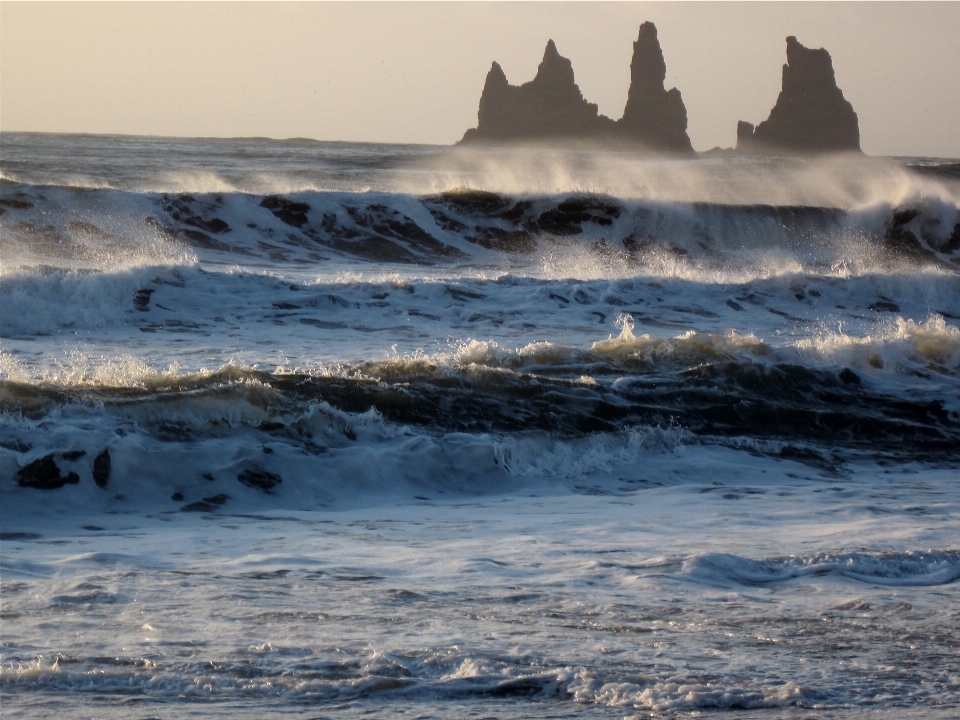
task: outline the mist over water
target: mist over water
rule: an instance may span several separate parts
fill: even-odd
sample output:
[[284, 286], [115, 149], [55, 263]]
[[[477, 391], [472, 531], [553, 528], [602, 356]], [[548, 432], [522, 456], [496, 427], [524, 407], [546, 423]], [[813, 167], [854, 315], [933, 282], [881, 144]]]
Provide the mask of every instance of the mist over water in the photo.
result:
[[[900, 205], [922, 197], [958, 202], [958, 161], [929, 158], [883, 158], [856, 154], [801, 158], [700, 156], [694, 159], [644, 158], [630, 152], [537, 148], [481, 149], [443, 146], [362, 144], [308, 140], [143, 138], [132, 136], [99, 136], [4, 133], [3, 179], [28, 184], [117, 189], [136, 192], [199, 193], [236, 192], [262, 194], [314, 191], [343, 192], [375, 191], [421, 195], [464, 189], [510, 194], [596, 193], [627, 199], [740, 204], [811, 205], [849, 209], [884, 202]], [[143, 166], [130, 162], [131, 153], [155, 153], [154, 162]], [[69, 168], [63, 163], [62, 146], [65, 141], [75, 145]]]
[[960, 506], [960, 177], [955, 159], [843, 157], [813, 160], [702, 156], [692, 160], [654, 160], [618, 153], [499, 150], [258, 140], [192, 140], [3, 133], [0, 141], [0, 478], [4, 599], [0, 676], [4, 709], [25, 717], [232, 714], [402, 715], [613, 718], [686, 716], [803, 717], [951, 717], [960, 703], [953, 651], [960, 631]]

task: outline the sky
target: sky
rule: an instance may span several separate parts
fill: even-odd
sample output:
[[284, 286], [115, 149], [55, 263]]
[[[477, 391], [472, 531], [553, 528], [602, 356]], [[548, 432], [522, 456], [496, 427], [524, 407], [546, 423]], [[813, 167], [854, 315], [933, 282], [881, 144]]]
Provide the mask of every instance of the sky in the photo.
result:
[[832, 54], [838, 85], [859, 115], [862, 149], [870, 155], [960, 156], [960, 2], [810, 2], [671, 2], [667, 3], [597, 2], [350, 2], [159, 2], [0, 2], [0, 131], [74, 132], [206, 137], [305, 137], [323, 140], [451, 144], [476, 125], [478, 101], [491, 61], [498, 60], [513, 85], [533, 79], [547, 40], [554, 39], [561, 54], [571, 59], [581, 91], [603, 114], [618, 120], [626, 102], [632, 46], [642, 21], [656, 23], [667, 66], [667, 86], [680, 88], [687, 110], [690, 136], [696, 150], [734, 146], [738, 119], [756, 123], [766, 119], [779, 94], [786, 36], [795, 35], [806, 47], [824, 47]]

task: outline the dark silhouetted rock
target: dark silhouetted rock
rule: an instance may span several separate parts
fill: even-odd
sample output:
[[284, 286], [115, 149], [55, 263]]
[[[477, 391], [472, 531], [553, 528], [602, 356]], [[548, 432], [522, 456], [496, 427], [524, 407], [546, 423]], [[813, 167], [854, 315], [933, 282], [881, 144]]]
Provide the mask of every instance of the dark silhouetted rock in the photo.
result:
[[29, 487], [39, 489], [56, 489], [62, 487], [66, 484], [75, 484], [79, 483], [79, 477], [74, 471], [65, 476], [61, 476], [60, 471], [51, 454], [30, 463], [18, 471], [18, 484], [22, 487]]
[[111, 468], [111, 460], [109, 451], [106, 447], [102, 452], [97, 455], [94, 460], [92, 474], [94, 480], [97, 486], [102, 488], [106, 486], [109, 479]]
[[589, 139], [614, 132], [615, 124], [608, 118], [598, 115], [598, 106], [586, 101], [576, 83], [571, 62], [560, 55], [553, 40], [547, 43], [536, 77], [531, 81], [520, 86], [510, 86], [500, 65], [494, 62], [487, 76], [479, 104], [478, 127], [467, 131], [461, 142], [468, 143], [531, 141], [557, 139]]
[[693, 152], [686, 130], [687, 122], [686, 111], [678, 89], [664, 90], [666, 67], [654, 25], [648, 22], [641, 26], [631, 65], [631, 83], [623, 118], [616, 122], [598, 113], [597, 105], [586, 101], [576, 83], [571, 62], [560, 55], [553, 41], [548, 42], [535, 79], [520, 86], [510, 85], [501, 67], [494, 61], [487, 76], [479, 105], [477, 128], [468, 130], [460, 142], [464, 144], [560, 144], [642, 149], [650, 151], [688, 154]]
[[955, 225], [951, 236], [945, 244], [940, 249], [941, 252], [949, 253], [953, 253], [960, 250], [960, 223], [955, 224]]
[[646, 22], [640, 26], [638, 39], [634, 44], [634, 50], [631, 66], [631, 83], [623, 116], [618, 123], [625, 136], [653, 150], [683, 153], [692, 153], [693, 149], [687, 133], [687, 116], [685, 107], [678, 89], [665, 90], [666, 66], [654, 23]]
[[243, 484], [247, 486], [269, 492], [277, 485], [281, 483], [283, 479], [278, 475], [259, 468], [243, 470], [238, 476], [238, 480]]
[[0, 542], [34, 540], [39, 539], [43, 536], [37, 533], [29, 532], [0, 532]]
[[782, 89], [768, 119], [753, 129], [749, 123], [739, 122], [737, 149], [742, 152], [808, 154], [836, 152], [860, 152], [860, 142], [858, 117], [837, 86], [831, 57], [825, 49], [807, 49], [792, 36], [787, 38], [787, 63], [783, 67]]
[[297, 228], [301, 228], [308, 222], [307, 213], [311, 207], [305, 203], [292, 201], [277, 195], [266, 196], [261, 202], [260, 206], [266, 208], [276, 217], [286, 224], [290, 225]]
[[204, 498], [200, 501], [195, 502], [182, 506], [180, 511], [187, 512], [212, 512], [225, 503], [230, 497], [222, 493], [210, 497]]
[[839, 375], [840, 380], [845, 384], [854, 385], [861, 385], [862, 383], [861, 378], [853, 371], [849, 368], [844, 368]]
[[134, 297], [134, 305], [137, 310], [144, 312], [149, 311], [149, 304], [151, 295], [156, 291], [151, 288], [137, 289], [137, 291]]

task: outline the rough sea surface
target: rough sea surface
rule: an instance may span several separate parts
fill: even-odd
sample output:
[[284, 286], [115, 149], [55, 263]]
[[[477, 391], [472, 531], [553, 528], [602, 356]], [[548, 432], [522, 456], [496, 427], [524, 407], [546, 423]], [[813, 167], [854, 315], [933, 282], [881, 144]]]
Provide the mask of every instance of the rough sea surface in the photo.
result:
[[0, 137], [0, 694], [4, 718], [384, 717], [437, 718], [953, 718], [960, 713], [960, 164], [949, 159], [856, 157], [647, 159], [625, 153], [572, 153], [263, 140], [203, 140], [3, 133]]

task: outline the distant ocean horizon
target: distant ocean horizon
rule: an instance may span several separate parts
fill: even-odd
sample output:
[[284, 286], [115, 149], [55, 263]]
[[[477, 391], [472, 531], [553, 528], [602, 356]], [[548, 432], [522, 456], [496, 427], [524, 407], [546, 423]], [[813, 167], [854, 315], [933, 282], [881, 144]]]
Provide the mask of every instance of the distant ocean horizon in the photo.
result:
[[0, 132], [0, 557], [3, 591], [0, 696], [9, 717], [551, 717], [948, 718], [960, 713], [960, 494], [960, 161], [951, 158], [698, 156], [673, 160], [628, 153], [255, 138], [178, 138]]
[[[306, 136], [275, 137], [267, 136], [254, 136], [159, 135], [128, 133], [60, 132], [12, 130], [0, 130], [0, 138], [20, 136], [43, 136], [68, 138], [118, 138], [143, 139], [147, 140], [229, 142], [233, 141], [289, 143], [299, 142], [338, 145], [454, 148], [460, 146], [460, 141], [445, 142], [427, 142], [329, 139], [314, 138]], [[866, 157], [905, 161], [925, 160], [943, 162], [960, 161], [960, 156], [944, 155], [882, 154], [863, 152]], [[582, 152], [598, 152], [621, 153], [641, 157], [645, 154], [639, 149], [622, 148], [596, 151], [585, 150]], [[708, 155], [715, 150], [734, 150], [734, 144], [729, 147], [716, 146], [708, 149], [693, 149], [697, 156]], [[554, 152], [570, 152], [561, 146], [553, 147]], [[510, 143], [505, 143], [500, 149], [510, 149]], [[523, 145], [514, 144], [514, 149], [524, 149]], [[497, 149], [497, 145], [487, 149]]]

